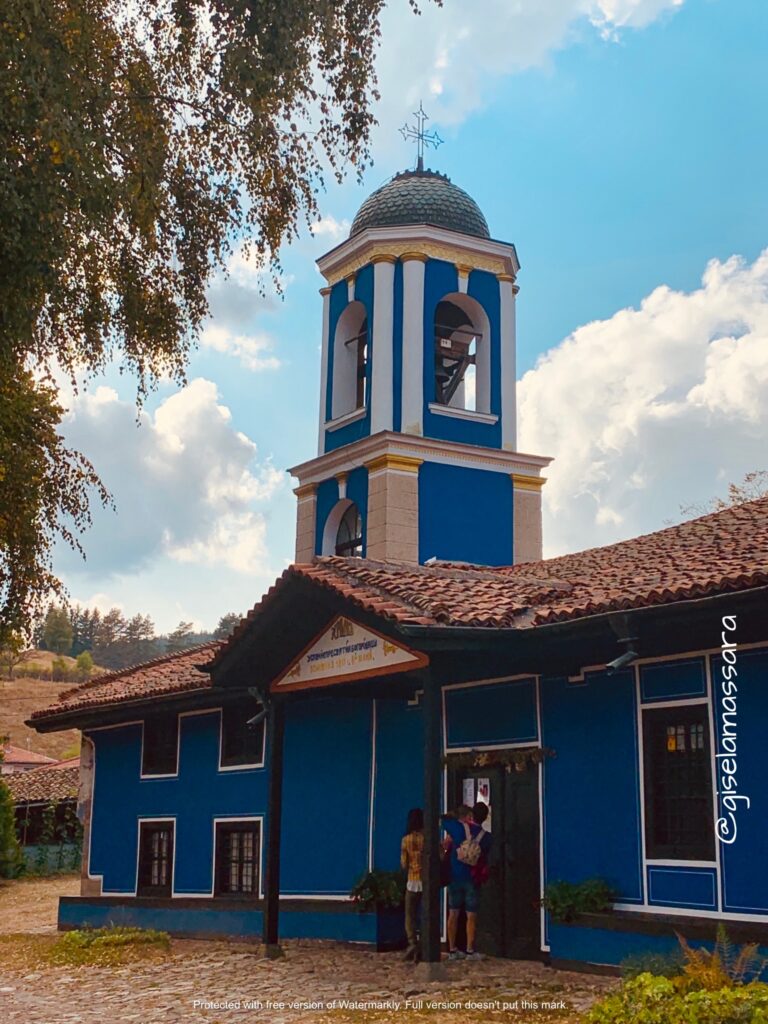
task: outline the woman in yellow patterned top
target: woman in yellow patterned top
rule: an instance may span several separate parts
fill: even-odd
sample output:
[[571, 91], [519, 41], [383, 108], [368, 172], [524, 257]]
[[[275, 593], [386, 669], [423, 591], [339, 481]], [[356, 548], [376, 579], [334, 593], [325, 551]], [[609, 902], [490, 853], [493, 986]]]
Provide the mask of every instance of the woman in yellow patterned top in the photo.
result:
[[407, 881], [405, 897], [405, 923], [408, 945], [405, 959], [415, 961], [419, 960], [419, 948], [418, 941], [422, 892], [422, 881], [421, 870], [424, 840], [423, 829], [423, 812], [421, 808], [413, 808], [408, 813], [406, 832], [401, 843], [401, 868], [407, 871]]

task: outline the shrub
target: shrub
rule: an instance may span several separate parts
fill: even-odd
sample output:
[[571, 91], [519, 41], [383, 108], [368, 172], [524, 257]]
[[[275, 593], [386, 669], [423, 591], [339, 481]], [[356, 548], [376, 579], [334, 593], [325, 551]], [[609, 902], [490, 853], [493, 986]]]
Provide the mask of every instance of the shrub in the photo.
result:
[[61, 655], [51, 660], [51, 677], [53, 681], [68, 681], [71, 677], [71, 673], [67, 662]]
[[399, 871], [390, 871], [374, 870], [363, 875], [350, 892], [350, 897], [357, 905], [361, 912], [370, 911], [376, 909], [397, 908], [404, 904], [405, 883], [406, 877], [404, 873]]
[[111, 965], [122, 963], [148, 953], [166, 951], [170, 948], [170, 937], [166, 932], [130, 927], [111, 926], [107, 928], [74, 930], [64, 933], [51, 948], [48, 955], [49, 962], [58, 965], [76, 965], [80, 964]]
[[[7, 786], [0, 776], [0, 878], [14, 878], [23, 873], [24, 863], [22, 851], [16, 835], [14, 805], [13, 799]], [[3, 759], [0, 746], [0, 761]]]
[[542, 904], [549, 912], [553, 921], [558, 923], [571, 921], [578, 915], [584, 913], [595, 913], [610, 910], [616, 894], [604, 879], [594, 878], [577, 883], [573, 883], [559, 880], [551, 883], [546, 887]]
[[78, 679], [82, 681], [88, 680], [93, 672], [94, 664], [92, 656], [89, 651], [83, 651], [77, 656], [76, 663], [76, 668]]
[[768, 985], [758, 982], [736, 987], [727, 987], [713, 991], [700, 989], [683, 993], [673, 979], [644, 973], [623, 984], [621, 989], [594, 1006], [585, 1017], [588, 1024], [766, 1024], [768, 1020]]
[[678, 984], [680, 988], [690, 990], [706, 990], [711, 991], [735, 985], [744, 985], [759, 978], [768, 963], [758, 952], [758, 943], [747, 944], [740, 947], [729, 940], [724, 925], [718, 925], [715, 946], [711, 951], [704, 947], [692, 948], [683, 936], [676, 933], [684, 956], [684, 963]]

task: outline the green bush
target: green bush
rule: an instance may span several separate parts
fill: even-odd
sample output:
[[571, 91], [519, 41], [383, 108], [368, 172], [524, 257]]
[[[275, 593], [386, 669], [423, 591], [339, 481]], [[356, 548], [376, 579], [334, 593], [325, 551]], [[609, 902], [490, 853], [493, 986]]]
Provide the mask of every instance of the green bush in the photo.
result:
[[768, 985], [758, 982], [736, 987], [728, 987], [713, 991], [702, 989], [682, 993], [673, 979], [644, 973], [624, 983], [620, 990], [594, 1006], [585, 1017], [588, 1024], [768, 1024]]
[[685, 964], [685, 959], [680, 948], [666, 953], [656, 952], [645, 952], [631, 955], [621, 961], [620, 968], [622, 977], [628, 980], [635, 978], [643, 973], [670, 978], [677, 976], [682, 972]]
[[403, 906], [406, 880], [405, 872], [398, 871], [390, 871], [374, 870], [363, 875], [350, 892], [350, 897], [357, 905], [361, 912], [370, 911], [375, 909], [396, 908]]
[[74, 930], [64, 933], [51, 948], [47, 958], [54, 965], [76, 965], [80, 964], [111, 965], [121, 963], [151, 951], [167, 951], [170, 947], [170, 937], [166, 932], [128, 927], [111, 926], [107, 928]]
[[572, 921], [578, 914], [603, 912], [611, 909], [615, 894], [610, 885], [604, 879], [594, 878], [577, 883], [573, 883], [560, 880], [552, 882], [546, 887], [542, 904], [549, 912], [553, 921], [559, 923]]

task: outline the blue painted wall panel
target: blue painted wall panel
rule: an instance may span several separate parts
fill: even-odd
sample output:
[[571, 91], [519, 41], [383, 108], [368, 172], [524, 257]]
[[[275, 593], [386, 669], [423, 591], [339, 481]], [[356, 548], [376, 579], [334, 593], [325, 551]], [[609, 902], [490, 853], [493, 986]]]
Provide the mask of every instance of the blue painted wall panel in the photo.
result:
[[310, 698], [287, 708], [284, 761], [281, 890], [284, 894], [305, 895], [346, 895], [368, 866], [369, 802], [371, 782], [371, 734], [372, 704], [368, 700], [338, 697]]
[[[476, 300], [484, 309], [489, 319], [491, 330], [491, 402], [490, 411], [499, 416], [501, 415], [501, 374], [500, 303], [500, 292], [499, 283], [495, 275], [487, 271], [473, 270], [469, 276], [467, 294]], [[493, 429], [495, 435], [494, 446], [501, 446], [501, 427], [498, 423]]]
[[446, 690], [445, 699], [447, 738], [447, 747], [472, 747], [488, 744], [516, 743], [529, 741], [534, 742], [538, 739], [535, 678], [482, 686], [472, 686]]
[[[732, 842], [720, 844], [723, 879], [723, 905], [725, 910], [741, 913], [768, 913], [768, 791], [765, 784], [766, 770], [766, 723], [768, 719], [768, 650], [738, 652], [735, 677], [730, 669], [724, 686], [724, 663], [719, 656], [712, 659], [713, 705], [718, 744], [719, 763], [717, 782], [721, 795], [725, 794], [723, 762], [732, 759], [732, 752], [723, 745], [723, 714], [731, 711], [730, 699], [736, 702], [735, 727], [733, 718], [725, 720], [727, 731], [735, 739], [736, 759], [736, 789], [730, 792], [749, 798], [735, 801], [735, 837]], [[720, 814], [728, 823], [727, 839], [734, 836], [729, 808], [720, 804]], [[737, 690], [729, 692], [735, 684]]]
[[648, 903], [660, 906], [679, 907], [701, 910], [715, 910], [717, 906], [717, 886], [715, 869], [684, 867], [674, 867], [651, 865], [648, 869]]
[[399, 262], [395, 265], [394, 280], [393, 333], [393, 430], [397, 432], [401, 431], [403, 344], [403, 264]]
[[421, 563], [434, 556], [444, 559], [463, 560], [479, 564], [496, 565], [511, 564], [513, 560], [513, 491], [511, 478], [505, 474], [437, 463], [425, 462], [419, 469], [419, 559]]
[[93, 804], [94, 826], [91, 839], [90, 873], [104, 876], [104, 893], [134, 893], [136, 881], [138, 821], [140, 817], [176, 817], [177, 834], [174, 881], [174, 893], [210, 893], [212, 884], [213, 817], [263, 815], [266, 805], [266, 773], [264, 769], [218, 772], [219, 712], [181, 716], [179, 774], [176, 778], [140, 780], [141, 726], [134, 725], [92, 732], [96, 748], [96, 771]]
[[706, 675], [704, 658], [666, 662], [641, 666], [640, 671], [641, 694], [643, 702], [701, 697], [706, 696]]
[[630, 670], [610, 676], [604, 673], [588, 673], [585, 685], [570, 686], [564, 678], [542, 679], [542, 743], [557, 753], [544, 761], [545, 881], [564, 880], [576, 882], [600, 875], [612, 884], [625, 902], [642, 902], [642, 871], [634, 674]]
[[376, 703], [377, 726], [376, 735], [376, 755], [377, 771], [374, 804], [374, 867], [384, 870], [396, 870], [399, 866], [400, 842], [405, 828], [407, 813], [411, 808], [423, 806], [423, 731], [421, 705], [411, 706], [404, 700], [378, 699]]
[[316, 511], [316, 525], [315, 554], [322, 554], [323, 537], [326, 522], [329, 515], [339, 499], [339, 493], [338, 484], [334, 477], [320, 483], [317, 490]]

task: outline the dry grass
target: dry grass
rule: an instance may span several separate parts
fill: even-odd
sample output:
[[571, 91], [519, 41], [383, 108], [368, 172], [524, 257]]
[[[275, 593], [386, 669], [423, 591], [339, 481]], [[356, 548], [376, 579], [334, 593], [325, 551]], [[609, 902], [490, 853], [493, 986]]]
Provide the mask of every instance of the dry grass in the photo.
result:
[[80, 880], [79, 875], [72, 874], [46, 878], [29, 877], [10, 881], [0, 881], [0, 935], [18, 933], [55, 935], [57, 923], [58, 896], [79, 894]]
[[[78, 741], [80, 735], [78, 730], [39, 734], [24, 724], [33, 711], [46, 707], [55, 702], [60, 693], [72, 688], [73, 683], [26, 678], [21, 678], [13, 680], [0, 679], [0, 736], [9, 735], [13, 745], [29, 749], [58, 759]], [[49, 652], [38, 652], [41, 656]]]

